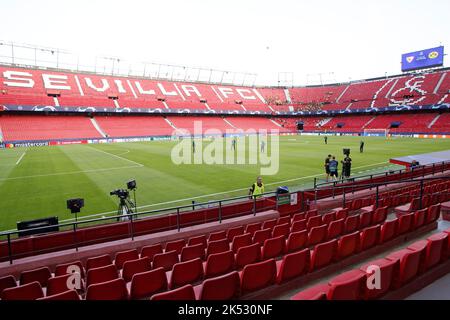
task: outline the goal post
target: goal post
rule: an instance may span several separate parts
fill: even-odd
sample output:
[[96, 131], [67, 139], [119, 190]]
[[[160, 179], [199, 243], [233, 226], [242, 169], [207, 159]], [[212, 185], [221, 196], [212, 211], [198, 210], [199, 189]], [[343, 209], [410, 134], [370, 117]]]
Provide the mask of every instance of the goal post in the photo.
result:
[[389, 129], [364, 129], [364, 131], [363, 135], [366, 136], [372, 136], [385, 137], [389, 137]]

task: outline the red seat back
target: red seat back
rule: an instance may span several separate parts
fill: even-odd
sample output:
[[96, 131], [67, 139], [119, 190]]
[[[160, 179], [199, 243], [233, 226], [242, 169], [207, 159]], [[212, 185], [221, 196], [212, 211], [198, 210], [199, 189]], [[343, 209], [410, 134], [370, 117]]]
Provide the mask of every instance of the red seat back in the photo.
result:
[[287, 253], [294, 252], [303, 248], [306, 246], [308, 239], [308, 234], [307, 230], [302, 230], [304, 231], [293, 232], [289, 234], [286, 244], [286, 250], [285, 250]]
[[0, 278], [0, 295], [2, 291], [7, 288], [12, 288], [17, 286], [16, 280], [14, 276], [10, 275], [3, 277]]
[[397, 234], [397, 229], [398, 217], [394, 219], [389, 221], [384, 222], [381, 226], [380, 237], [380, 243], [384, 243], [394, 238]]
[[207, 245], [207, 239], [205, 235], [200, 235], [195, 237], [189, 238], [188, 242], [188, 246], [192, 246], [200, 244], [202, 244], [204, 249]]
[[331, 263], [335, 255], [337, 248], [337, 239], [332, 240], [324, 243], [319, 244], [315, 246], [311, 253], [311, 259], [310, 270], [313, 271], [321, 268]]
[[271, 237], [272, 229], [269, 228], [265, 229], [264, 229], [256, 231], [253, 237], [252, 243], [259, 243], [257, 244], [263, 245], [263, 244], [265, 240], [270, 238]]
[[349, 233], [353, 232], [358, 229], [359, 225], [359, 215], [351, 215], [353, 216], [348, 216], [345, 220], [345, 233]]
[[128, 292], [125, 281], [121, 278], [116, 279], [101, 283], [89, 285], [87, 289], [86, 300], [128, 300]]
[[233, 239], [235, 236], [242, 235], [244, 232], [244, 226], [237, 226], [239, 227], [235, 227], [228, 229], [227, 234], [227, 238], [229, 242], [233, 241]]
[[386, 207], [380, 207], [376, 209], [372, 217], [372, 224], [378, 224], [383, 223], [386, 219], [387, 217], [388, 207], [384, 206]]
[[414, 220], [413, 225], [414, 229], [416, 229], [424, 225], [425, 223], [426, 217], [428, 210], [428, 208], [424, 208], [426, 209], [419, 210], [414, 213]]
[[203, 243], [199, 243], [194, 245], [189, 245], [181, 249], [181, 262], [186, 261], [194, 259], [199, 258], [203, 260], [205, 256], [205, 248]]
[[106, 266], [112, 264], [112, 261], [110, 256], [108, 255], [101, 255], [103, 256], [91, 257], [93, 258], [88, 258], [86, 262], [86, 271], [88, 271], [93, 268], [97, 268]]
[[177, 254], [181, 254], [181, 252], [182, 248], [186, 246], [186, 242], [184, 239], [180, 239], [180, 240], [173, 241], [166, 243], [165, 250], [165, 252], [176, 251]]
[[232, 241], [232, 246], [231, 244], [232, 251], [236, 253], [239, 248], [252, 244], [252, 236], [249, 232], [245, 234], [235, 236], [233, 240]]
[[371, 211], [367, 211], [369, 212], [362, 212], [360, 215], [359, 223], [359, 227], [357, 228], [361, 229], [365, 228], [371, 225], [372, 218], [373, 212]]
[[245, 229], [245, 233], [249, 233], [253, 236], [255, 232], [261, 229], [262, 224], [261, 222], [257, 222], [259, 223], [248, 224]]
[[276, 274], [276, 264], [274, 259], [270, 259], [268, 260], [251, 264], [245, 266], [241, 274], [241, 293], [243, 294], [261, 289], [273, 284], [275, 282]]
[[288, 280], [292, 279], [301, 275], [308, 272], [310, 263], [310, 253], [309, 249], [304, 249], [304, 250], [288, 254], [285, 255], [280, 263], [277, 262], [277, 266], [279, 265], [277, 276], [277, 283], [280, 284]]
[[234, 271], [227, 274], [217, 277], [205, 280], [202, 284], [201, 289], [199, 296], [199, 300], [228, 300], [235, 299], [239, 295], [240, 281], [239, 272]]
[[290, 231], [290, 223], [284, 223], [286, 224], [281, 224], [277, 225], [273, 228], [272, 237], [276, 237], [281, 236], [287, 237]]
[[354, 254], [358, 251], [359, 245], [359, 231], [356, 231], [356, 232], [346, 235], [343, 236], [339, 239], [338, 244], [337, 256], [335, 257], [338, 259], [342, 259]]
[[230, 250], [223, 252], [209, 255], [206, 262], [205, 267], [205, 278], [209, 278], [218, 276], [224, 274], [233, 270], [235, 261], [234, 257], [234, 253]]
[[335, 216], [336, 216], [335, 212], [331, 212], [331, 213], [324, 214], [322, 217], [322, 224], [327, 224], [327, 225], [331, 222], [335, 220]]
[[36, 300], [52, 301], [54, 300], [57, 301], [77, 301], [82, 299], [80, 297], [76, 290], [69, 290], [58, 294], [52, 295], [48, 295], [48, 293], [46, 297], [43, 297]]
[[141, 250], [141, 255], [140, 253], [141, 258], [144, 257], [148, 257], [152, 262], [153, 260], [154, 255], [158, 254], [163, 253], [162, 245], [159, 243], [157, 244], [151, 245], [143, 247]]
[[402, 234], [406, 233], [410, 231], [412, 226], [413, 226], [414, 213], [412, 211], [412, 213], [401, 215], [398, 219], [398, 228], [397, 232], [399, 235]]
[[277, 219], [273, 219], [265, 221], [264, 222], [262, 226], [262, 229], [272, 229], [277, 223]]
[[190, 283], [193, 283], [203, 278], [203, 273], [204, 275], [202, 260], [199, 258], [187, 261], [178, 263], [176, 263], [173, 267], [169, 284], [169, 288], [172, 289], [183, 286]]
[[20, 276], [20, 284], [22, 285], [34, 282], [35, 281], [39, 282], [42, 287], [46, 287], [49, 279], [53, 276], [52, 275], [49, 268], [47, 267], [42, 267], [36, 269], [22, 272]]
[[164, 270], [168, 271], [172, 269], [173, 265], [174, 265], [179, 262], [179, 258], [176, 250], [167, 252], [163, 253], [154, 255], [152, 264], [153, 268], [157, 268], [161, 267], [165, 269]]
[[341, 219], [333, 221], [328, 225], [327, 234], [327, 239], [333, 239], [339, 236], [343, 233], [344, 229], [344, 219]]
[[363, 251], [368, 249], [374, 246], [379, 243], [380, 225], [377, 225], [363, 229], [361, 233], [360, 234], [360, 244], [359, 251]]
[[150, 300], [195, 300], [195, 294], [193, 286], [189, 284], [182, 287], [169, 291], [161, 293], [155, 294], [151, 296]]
[[[361, 267], [360, 270], [366, 273], [368, 278], [368, 282], [370, 286], [366, 285], [364, 288], [364, 299], [376, 299], [382, 296], [386, 293], [391, 289], [393, 283], [393, 279], [397, 277], [398, 269], [399, 265], [398, 260], [389, 260], [384, 258], [369, 262]], [[379, 279], [380, 281], [378, 289], [375, 285], [377, 280], [376, 276], [377, 271], [375, 270], [379, 270]]]
[[341, 274], [333, 278], [329, 282], [330, 287], [328, 291], [327, 298], [329, 300], [360, 300], [363, 296], [364, 288], [366, 277], [366, 273], [356, 269]]
[[300, 231], [307, 230], [306, 220], [300, 220], [293, 222], [291, 226], [291, 232], [295, 232]]
[[265, 260], [270, 258], [274, 258], [279, 256], [284, 252], [285, 244], [285, 237], [281, 235], [281, 236], [276, 237], [268, 239], [264, 242], [264, 244], [262, 248], [262, 260]]
[[207, 247], [207, 251], [206, 255], [208, 256], [212, 254], [223, 252], [230, 250], [229, 242], [227, 238], [223, 238], [225, 239], [213, 241], [209, 241]]
[[35, 300], [44, 296], [41, 285], [36, 281], [31, 283], [26, 284], [15, 287], [7, 288], [2, 291], [0, 295], [1, 300]]
[[209, 234], [208, 241], [208, 242], [222, 240], [226, 238], [227, 238], [227, 234], [225, 230], [221, 231], [220, 231]]
[[164, 268], [157, 268], [152, 270], [135, 274], [132, 279], [130, 289], [130, 299], [140, 299], [152, 296], [153, 294], [167, 290], [168, 284], [166, 274]]
[[313, 228], [313, 227], [317, 227], [321, 225], [322, 225], [322, 216], [317, 215], [317, 216], [310, 217], [307, 221], [307, 229], [309, 230]]
[[127, 261], [124, 263], [122, 272], [122, 276], [126, 282], [130, 282], [135, 274], [144, 272], [152, 270], [151, 269], [151, 262], [149, 258], [148, 257], [144, 257], [139, 259]]
[[102, 267], [90, 269], [87, 273], [87, 279], [86, 286], [89, 287], [90, 285], [109, 281], [118, 278], [118, 273], [116, 268], [115, 265], [111, 264], [110, 265]]
[[308, 245], [314, 245], [321, 242], [325, 240], [327, 233], [327, 229], [328, 229], [327, 225], [323, 225], [321, 226], [315, 227], [311, 229], [308, 235]]
[[60, 264], [55, 267], [55, 276], [60, 276], [65, 274], [74, 272], [75, 270], [79, 270], [79, 272], [82, 278], [86, 277], [85, 276], [85, 272], [80, 260], [68, 263]]
[[139, 255], [137, 249], [133, 249], [129, 250], [120, 252], [117, 253], [114, 260], [114, 263], [119, 270], [123, 268], [123, 264], [127, 261], [131, 260], [135, 260], [139, 258]]
[[254, 263], [260, 260], [261, 255], [261, 251], [260, 246], [257, 242], [253, 244], [245, 247], [240, 248], [237, 253], [236, 256], [236, 268], [240, 269], [249, 264]]

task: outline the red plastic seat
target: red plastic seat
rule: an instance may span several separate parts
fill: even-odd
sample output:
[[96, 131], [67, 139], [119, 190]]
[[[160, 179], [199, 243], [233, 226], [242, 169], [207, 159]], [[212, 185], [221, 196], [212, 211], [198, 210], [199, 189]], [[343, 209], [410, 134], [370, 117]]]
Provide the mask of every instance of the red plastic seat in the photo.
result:
[[49, 268], [47, 267], [43, 267], [27, 271], [23, 271], [20, 275], [20, 284], [22, 285], [30, 283], [36, 281], [40, 283], [41, 287], [46, 287], [49, 279], [53, 276], [52, 275]]
[[23, 285], [17, 286], [18, 287], [7, 288], [2, 291], [0, 296], [1, 300], [35, 300], [44, 296], [42, 288], [39, 282], [37, 281]]
[[325, 300], [327, 299], [327, 295], [329, 288], [329, 286], [326, 282], [325, 284], [321, 283], [323, 284], [318, 284], [305, 290], [303, 290], [299, 292], [290, 298], [290, 300]]
[[112, 264], [107, 266], [97, 268], [93, 268], [88, 271], [87, 273], [87, 277], [86, 286], [89, 287], [90, 285], [109, 281], [118, 278], [118, 273], [116, 267]]
[[376, 208], [373, 215], [372, 216], [372, 223], [373, 225], [382, 223], [386, 220], [388, 211], [388, 207], [387, 206]]
[[122, 271], [122, 277], [126, 282], [130, 282], [135, 274], [144, 272], [152, 270], [151, 269], [151, 262], [149, 258], [148, 257], [144, 257], [139, 259], [127, 261], [124, 263]]
[[127, 261], [139, 259], [139, 255], [137, 249], [132, 249], [126, 251], [118, 252], [115, 257], [114, 262], [114, 263], [119, 271], [120, 270], [123, 268], [123, 264]]
[[300, 213], [298, 213], [293, 215], [292, 220], [292, 224], [297, 221], [304, 220], [306, 220], [306, 213], [304, 212]]
[[108, 255], [101, 255], [103, 256], [91, 257], [93, 258], [88, 258], [86, 262], [86, 272], [93, 268], [97, 268], [107, 266], [112, 264], [112, 261], [110, 256]]
[[205, 247], [202, 242], [194, 245], [189, 245], [183, 248], [182, 247], [181, 254], [181, 259], [180, 257], [181, 262], [199, 258], [203, 260], [205, 256]]
[[428, 208], [424, 208], [426, 209], [419, 210], [414, 213], [414, 220], [413, 225], [414, 229], [416, 229], [424, 225], [425, 223], [426, 217], [428, 210]]
[[285, 252], [288, 253], [297, 251], [304, 248], [306, 246], [308, 239], [308, 234], [307, 230], [302, 230], [304, 231], [293, 232], [289, 234], [286, 244], [286, 248]]
[[168, 271], [172, 269], [173, 265], [174, 265], [179, 262], [179, 258], [176, 250], [163, 253], [154, 255], [152, 264], [153, 268], [157, 268], [162, 267], [166, 271]]
[[421, 200], [418, 196], [417, 198], [415, 198], [409, 203], [395, 208], [395, 212], [397, 216], [398, 217], [402, 216], [401, 215], [409, 213], [420, 209], [420, 206]]
[[363, 212], [360, 214], [359, 225], [358, 229], [362, 229], [367, 227], [371, 225], [372, 218], [373, 212], [371, 211], [366, 211], [368, 212]]
[[311, 252], [311, 258], [310, 271], [315, 271], [313, 270], [319, 269], [328, 265], [331, 263], [336, 253], [337, 247], [337, 240], [333, 238], [333, 240], [323, 243], [316, 245]]
[[188, 242], [188, 246], [192, 246], [200, 244], [202, 244], [204, 249], [206, 249], [207, 243], [207, 239], [205, 235], [199, 235], [201, 236], [197, 236], [190, 238], [189, 238]]
[[281, 217], [277, 219], [277, 225], [290, 224], [291, 222], [291, 217], [289, 216], [283, 216], [285, 217]]
[[231, 247], [232, 251], [236, 253], [239, 248], [253, 244], [252, 243], [252, 236], [250, 233], [246, 233], [246, 234], [239, 235], [234, 237], [234, 238], [232, 241]]
[[70, 273], [77, 271], [79, 271], [80, 274], [83, 279], [85, 276], [85, 271], [81, 262], [82, 261], [75, 261], [68, 263], [60, 264], [55, 267], [55, 277]]
[[333, 239], [339, 236], [343, 233], [344, 229], [344, 219], [341, 219], [333, 221], [328, 225], [327, 234], [327, 239]]
[[308, 249], [304, 249], [304, 250], [284, 255], [282, 260], [276, 261], [277, 269], [277, 277], [276, 282], [279, 284], [304, 274], [308, 272], [310, 263], [310, 252]]
[[187, 261], [178, 263], [173, 266], [169, 283], [169, 289], [174, 289], [174, 288], [183, 286], [190, 283], [193, 283], [203, 278], [204, 273], [202, 260], [199, 258]]
[[329, 282], [329, 288], [327, 296], [327, 300], [358, 300], [363, 297], [364, 287], [366, 280], [366, 273], [356, 269], [341, 274], [333, 278]]
[[248, 224], [245, 229], [245, 232], [243, 233], [249, 233], [253, 236], [255, 232], [261, 229], [262, 224], [261, 222], [257, 222], [259, 223]]
[[235, 236], [242, 235], [244, 232], [244, 226], [237, 226], [239, 227], [235, 227], [228, 229], [227, 234], [227, 238], [229, 242], [232, 242]]
[[213, 241], [209, 241], [207, 247], [207, 254], [206, 252], [207, 257], [212, 254], [223, 252], [230, 250], [229, 242], [228, 239], [224, 238], [225, 239]]
[[433, 267], [439, 263], [443, 258], [445, 253], [446, 245], [448, 241], [448, 234], [444, 232], [440, 232], [431, 236], [425, 240], [419, 241], [412, 244], [407, 249], [416, 250], [423, 250], [423, 254], [420, 270], [418, 271], [422, 272], [427, 270]]
[[273, 229], [273, 228], [277, 223], [277, 219], [273, 219], [265, 221], [264, 220], [262, 227], [262, 229]]
[[273, 284], [276, 278], [276, 264], [274, 259], [270, 259], [268, 260], [251, 264], [245, 266], [243, 270], [240, 274], [241, 282], [241, 294], [243, 294], [261, 289]]
[[336, 216], [335, 212], [331, 212], [331, 213], [324, 214], [322, 217], [322, 223], [320, 224], [325, 224], [330, 225], [328, 224], [335, 220]]
[[222, 300], [222, 301], [234, 299], [238, 297], [239, 293], [240, 284], [240, 280], [239, 273], [234, 271], [227, 274], [213, 278], [205, 280], [201, 285], [195, 287], [194, 290], [196, 293], [197, 300]]
[[351, 215], [353, 216], [348, 216], [345, 220], [344, 225], [345, 225], [344, 229], [344, 233], [349, 233], [353, 232], [358, 229], [359, 225], [359, 215]]
[[334, 219], [338, 220], [343, 219], [345, 220], [347, 218], [349, 211], [349, 209], [341, 209], [336, 212], [336, 218]]
[[368, 249], [371, 248], [379, 243], [380, 225], [377, 225], [363, 229], [361, 233], [360, 234], [360, 242], [359, 251], [363, 251]]
[[208, 241], [208, 242], [222, 240], [227, 238], [227, 234], [225, 230], [221, 231], [220, 231], [209, 234]]
[[76, 290], [69, 290], [64, 292], [52, 295], [48, 295], [48, 293], [46, 297], [39, 298], [35, 300], [54, 301], [52, 300], [59, 301], [77, 301], [82, 299], [80, 297]]
[[306, 220], [300, 220], [293, 222], [291, 226], [291, 232], [296, 232], [300, 231], [307, 230]]
[[130, 287], [130, 299], [141, 299], [149, 297], [157, 293], [165, 291], [168, 289], [168, 283], [166, 275], [164, 268], [157, 268], [152, 270], [135, 274], [132, 279]]
[[9, 276], [1, 277], [0, 280], [0, 295], [2, 291], [7, 288], [13, 288], [17, 286], [17, 283], [15, 277], [11, 275], [7, 275]]
[[392, 286], [394, 280], [397, 276], [398, 268], [399, 264], [398, 260], [390, 260], [382, 258], [382, 259], [375, 260], [367, 263], [360, 268], [361, 271], [365, 272], [368, 278], [375, 274], [376, 272], [374, 268], [378, 268], [379, 272], [379, 279], [380, 281], [378, 290], [375, 286], [375, 281], [368, 281], [371, 285], [371, 287], [367, 286], [364, 287], [364, 299], [376, 299], [382, 296], [390, 290]]
[[140, 256], [141, 258], [146, 257], [148, 257], [152, 262], [153, 260], [154, 255], [158, 254], [163, 253], [162, 245], [159, 243], [157, 244], [146, 246], [141, 249], [141, 253]]
[[259, 245], [263, 245], [264, 241], [270, 238], [272, 233], [272, 229], [268, 228], [269, 229], [264, 229], [256, 231], [253, 237], [252, 243], [258, 243]]
[[206, 262], [204, 267], [205, 271], [205, 276], [204, 274], [205, 279], [215, 277], [229, 272], [233, 270], [235, 261], [234, 254], [231, 250], [223, 252], [209, 255]]
[[317, 209], [314, 209], [307, 211], [305, 217], [306, 221], [307, 220], [312, 217], [317, 216], [318, 216], [318, 211]]
[[323, 225], [321, 226], [315, 227], [310, 230], [308, 236], [308, 244], [309, 246], [317, 244], [325, 240], [327, 233], [328, 226], [327, 225]]
[[322, 224], [322, 216], [317, 215], [317, 216], [310, 217], [307, 221], [307, 229], [310, 230], [315, 227], [321, 226]]
[[386, 259], [394, 261], [399, 259], [400, 263], [399, 275], [397, 279], [395, 279], [394, 283], [395, 289], [400, 287], [414, 278], [417, 274], [419, 270], [420, 259], [421, 255], [421, 251], [415, 251], [407, 249], [405, 249], [392, 253], [386, 257]]
[[74, 276], [71, 274], [65, 274], [63, 275], [52, 278], [49, 279], [47, 287], [46, 294], [48, 296], [63, 293], [69, 290], [77, 290], [82, 291], [84, 288], [81, 280], [78, 282], [79, 286], [78, 288], [75, 287], [77, 283], [72, 282], [70, 278]]
[[272, 238], [279, 237], [277, 236], [282, 236], [286, 238], [290, 232], [290, 224], [288, 223], [284, 223], [286, 224], [282, 224], [276, 225], [273, 229], [272, 234]]
[[89, 285], [87, 289], [86, 296], [86, 300], [128, 300], [128, 291], [124, 279], [120, 278], [105, 282]]
[[340, 239], [339, 238], [336, 258], [337, 260], [345, 258], [356, 253], [357, 253], [359, 246], [359, 231], [355, 232], [347, 235], [342, 236]]
[[240, 269], [246, 266], [246, 265], [254, 263], [260, 261], [261, 253], [260, 245], [258, 243], [254, 243], [254, 244], [244, 247], [240, 248], [237, 253], [235, 259], [236, 269]]
[[406, 233], [410, 231], [414, 221], [414, 213], [412, 212], [413, 213], [404, 214], [398, 217], [398, 223], [397, 234], [400, 235]]
[[150, 299], [151, 300], [195, 300], [195, 294], [193, 286], [189, 284], [182, 287], [169, 291], [156, 294], [152, 295]]
[[264, 260], [271, 258], [274, 258], [279, 256], [284, 252], [285, 246], [285, 238], [282, 234], [281, 236], [271, 238], [266, 240], [262, 248], [261, 259]]
[[423, 273], [426, 269], [426, 251], [428, 243], [428, 241], [424, 240], [419, 240], [408, 246], [407, 249], [414, 251], [419, 251], [421, 252], [419, 265], [419, 269], [417, 273], [418, 274], [419, 274]]
[[438, 204], [429, 207], [426, 217], [426, 224], [432, 223], [433, 222], [439, 219], [441, 206], [442, 205]]
[[384, 243], [388, 241], [393, 239], [397, 234], [397, 227], [398, 219], [396, 218], [393, 220], [388, 221], [384, 222], [381, 226], [380, 235], [380, 243]]
[[176, 252], [178, 255], [182, 253], [181, 252], [182, 248], [186, 246], [186, 242], [184, 239], [180, 239], [180, 240], [173, 241], [166, 243], [165, 250], [165, 252], [176, 251]]

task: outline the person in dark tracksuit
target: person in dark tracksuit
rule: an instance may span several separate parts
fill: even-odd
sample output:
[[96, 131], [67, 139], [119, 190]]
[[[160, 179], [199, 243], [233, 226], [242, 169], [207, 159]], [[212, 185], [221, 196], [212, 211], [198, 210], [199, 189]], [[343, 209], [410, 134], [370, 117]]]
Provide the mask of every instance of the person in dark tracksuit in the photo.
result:
[[360, 143], [360, 153], [363, 153], [364, 145], [364, 141], [361, 140]]

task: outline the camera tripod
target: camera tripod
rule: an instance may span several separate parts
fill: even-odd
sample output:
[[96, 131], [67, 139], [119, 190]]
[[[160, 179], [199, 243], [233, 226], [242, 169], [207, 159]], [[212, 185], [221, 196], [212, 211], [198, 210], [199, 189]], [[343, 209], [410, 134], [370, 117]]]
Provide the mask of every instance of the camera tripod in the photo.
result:
[[[133, 208], [135, 208], [135, 204], [129, 199], [120, 197], [119, 199], [120, 199], [117, 212], [117, 221], [121, 221], [119, 220], [125, 221], [126, 219], [131, 220], [131, 218], [130, 214], [133, 214]], [[120, 216], [125, 216], [121, 218], [120, 217]]]

